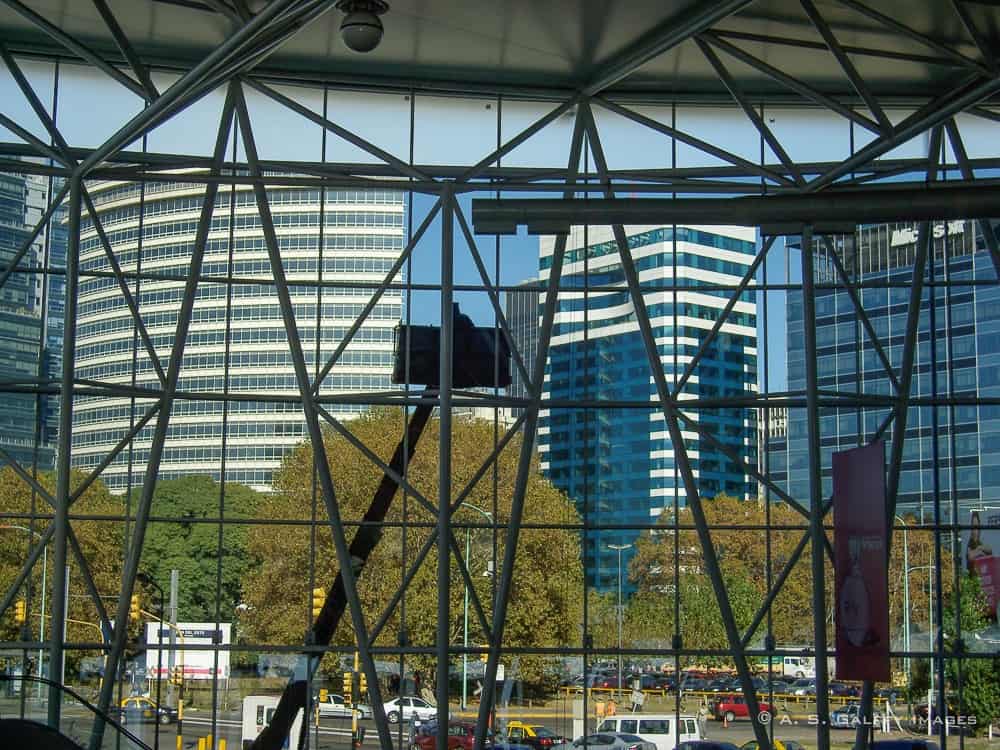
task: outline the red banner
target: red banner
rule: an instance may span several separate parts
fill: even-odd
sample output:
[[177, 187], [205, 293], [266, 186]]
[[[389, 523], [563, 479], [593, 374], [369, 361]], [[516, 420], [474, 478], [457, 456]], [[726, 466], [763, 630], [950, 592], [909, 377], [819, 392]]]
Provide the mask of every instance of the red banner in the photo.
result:
[[836, 673], [838, 679], [884, 681], [890, 680], [886, 510], [885, 455], [884, 443], [880, 441], [865, 447], [834, 453], [832, 459], [835, 551], [836, 639]]

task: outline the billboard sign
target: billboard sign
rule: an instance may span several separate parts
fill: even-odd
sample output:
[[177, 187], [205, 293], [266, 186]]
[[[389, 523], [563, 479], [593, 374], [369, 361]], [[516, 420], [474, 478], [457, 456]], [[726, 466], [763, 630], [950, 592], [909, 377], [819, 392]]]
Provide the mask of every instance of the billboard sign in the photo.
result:
[[969, 574], [978, 576], [989, 608], [990, 618], [995, 623], [998, 619], [998, 605], [1000, 605], [1000, 507], [979, 509], [971, 511], [969, 521], [970, 529], [963, 532], [962, 546], [965, 569]]
[[[231, 623], [181, 623], [177, 624], [174, 657], [174, 667], [183, 667], [184, 679], [209, 680], [214, 677], [225, 678], [229, 677], [230, 654], [228, 650], [215, 650], [204, 646], [227, 645], [231, 643]], [[146, 622], [146, 675], [154, 679], [159, 676], [165, 679], [169, 676], [171, 627], [165, 624], [160, 632], [160, 622]], [[158, 647], [162, 636], [162, 655]]]
[[833, 454], [833, 504], [834, 522], [837, 679], [890, 682], [886, 506], [885, 465], [884, 443], [880, 441], [867, 446]]

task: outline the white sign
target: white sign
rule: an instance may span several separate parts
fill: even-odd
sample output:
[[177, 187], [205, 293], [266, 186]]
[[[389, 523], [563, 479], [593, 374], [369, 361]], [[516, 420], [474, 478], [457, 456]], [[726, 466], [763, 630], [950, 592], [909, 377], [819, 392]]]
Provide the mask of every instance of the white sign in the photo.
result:
[[498, 663], [496, 673], [496, 681], [505, 681], [505, 665], [502, 663]]
[[[227, 645], [231, 643], [231, 623], [178, 623], [176, 633], [170, 624], [164, 623], [162, 631], [158, 633], [160, 622], [146, 622], [146, 674], [155, 679], [159, 673], [165, 680], [169, 675], [171, 633], [175, 632], [174, 667], [183, 667], [184, 679], [208, 680], [214, 677], [225, 678], [229, 677], [230, 655], [228, 650], [205, 649], [198, 646]], [[163, 648], [161, 654], [159, 646], [161, 636]]]
[[[916, 226], [893, 230], [890, 241], [890, 245], [894, 247], [899, 245], [912, 244], [916, 243], [917, 239], [917, 229]], [[947, 233], [950, 235], [959, 234], [964, 232], [965, 222], [961, 220], [954, 220], [947, 223]], [[942, 224], [933, 225], [932, 234], [934, 239], [939, 239], [945, 236], [946, 226], [943, 222]]]

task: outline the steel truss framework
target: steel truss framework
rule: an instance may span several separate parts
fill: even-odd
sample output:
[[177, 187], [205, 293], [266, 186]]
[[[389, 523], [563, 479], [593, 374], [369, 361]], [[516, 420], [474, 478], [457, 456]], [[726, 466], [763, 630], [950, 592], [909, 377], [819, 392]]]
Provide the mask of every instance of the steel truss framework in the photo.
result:
[[[273, 54], [332, 10], [328, 0], [274, 0], [253, 14], [243, 1], [204, 0], [204, 12], [221, 14], [233, 27], [227, 39], [160, 91], [153, 81], [157, 62], [132, 44], [106, 0], [93, 0], [117, 53], [89, 45], [19, 0], [2, 2], [57, 46], [42, 53], [50, 59], [80, 59], [145, 102], [145, 106], [96, 149], [69, 143], [22, 66], [29, 49], [0, 41], [0, 57], [46, 135], [0, 111], [0, 124], [20, 140], [0, 145], [0, 169], [66, 178], [32, 235], [0, 274], [0, 287], [16, 273], [35, 272], [21, 263], [58, 204], [68, 201], [65, 326], [61, 380], [0, 383], [4, 393], [58, 394], [61, 406], [56, 489], [51, 494], [35, 480], [32, 468], [2, 456], [52, 510], [39, 516], [41, 536], [0, 601], [0, 612], [8, 611], [47, 545], [54, 547], [54, 591], [64, 590], [66, 562], [72, 555], [94, 600], [106, 638], [100, 645], [107, 657], [106, 674], [116, 674], [127, 644], [126, 624], [172, 409], [179, 400], [275, 400], [263, 393], [185, 392], [177, 386], [197, 289], [201, 282], [272, 283], [278, 295], [299, 395], [284, 400], [300, 405], [315, 453], [317, 478], [343, 581], [360, 661], [370, 687], [381, 746], [394, 745], [383, 711], [373, 655], [374, 641], [405, 591], [408, 575], [378, 625], [365, 620], [321, 432], [324, 422], [344, 431], [325, 408], [333, 403], [440, 407], [440, 497], [424, 497], [400, 474], [393, 479], [438, 518], [434, 533], [410, 569], [418, 567], [433, 544], [440, 546], [437, 651], [438, 721], [447, 722], [448, 661], [452, 655], [476, 652], [450, 643], [450, 558], [457, 561], [489, 648], [476, 738], [484, 739], [501, 651], [518, 652], [505, 641], [505, 625], [540, 409], [651, 407], [650, 401], [543, 400], [543, 386], [567, 246], [565, 234], [557, 239], [549, 278], [543, 289], [538, 348], [529, 372], [503, 311], [499, 294], [509, 290], [489, 274], [459, 197], [561, 194], [544, 212], [529, 203], [477, 205], [472, 222], [481, 230], [500, 230], [525, 220], [536, 230], [563, 230], [570, 222], [611, 224], [656, 391], [655, 408], [662, 410], [733, 658], [754, 716], [759, 712], [746, 655], [775, 598], [808, 544], [811, 550], [818, 713], [827, 716], [826, 557], [831, 553], [820, 471], [820, 408], [887, 408], [890, 414], [871, 439], [890, 434], [888, 520], [895, 515], [909, 407], [1000, 403], [998, 398], [911, 394], [920, 307], [926, 284], [931, 219], [954, 217], [979, 219], [995, 266], [1000, 270], [1000, 250], [990, 224], [1000, 153], [972, 159], [963, 140], [960, 115], [1000, 122], [993, 100], [1000, 87], [996, 51], [971, 3], [954, 0], [949, 7], [965, 32], [963, 39], [939, 39], [855, 0], [838, 3], [914, 48], [908, 54], [843, 43], [824, 6], [801, 0], [800, 16], [816, 34], [812, 40], [735, 31], [731, 21], [753, 4], [742, 0], [704, 4], [636, 37], [636, 42], [576, 87], [541, 92], [497, 86], [496, 100], [540, 97], [551, 102], [550, 111], [472, 164], [414, 164], [280, 92], [274, 84], [296, 82], [328, 88], [329, 81], [266, 67]], [[308, 373], [265, 186], [375, 187], [435, 196], [433, 204], [357, 320], [314, 378]], [[815, 329], [806, 324], [806, 390], [727, 398], [689, 398], [684, 389], [742, 292], [800, 288], [807, 322], [813, 319], [816, 288], [846, 289], [893, 388], [886, 397], [824, 391], [817, 385]], [[711, 203], [710, 219], [719, 223], [758, 225], [771, 232], [712, 329], [675, 384], [665, 375], [624, 225], [635, 222], [666, 223], [689, 220], [697, 195], [729, 196]], [[778, 577], [767, 571], [770, 591], [747, 631], [737, 626], [681, 430], [695, 431], [802, 516], [802, 541]], [[451, 517], [472, 488], [451, 485], [451, 410], [469, 405], [522, 407], [525, 413], [503, 435], [473, 481], [478, 482], [516, 432], [523, 437], [509, 523], [494, 529], [506, 537], [491, 617], [475, 593]], [[320, 386], [383, 294], [397, 288], [441, 294], [441, 388], [347, 395], [320, 395]], [[185, 181], [206, 186], [187, 277], [123, 272], [87, 188], [91, 181], [173, 182], [182, 169]], [[76, 379], [75, 339], [81, 220], [87, 214], [94, 223], [118, 285], [159, 382], [156, 389]], [[842, 207], [866, 205], [865, 221], [920, 220], [901, 367], [894, 369], [858, 296], [863, 283], [846, 270], [829, 236], [858, 220]], [[755, 161], [644, 112], [634, 96], [617, 96], [615, 87], [648, 63], [681, 47], [700, 55], [731, 99], [727, 118], [757, 133], [761, 157]], [[155, 428], [145, 481], [135, 510], [120, 594], [113, 612], [106, 612], [70, 519], [73, 503], [147, 424]], [[811, 496], [793, 498], [767, 475], [721, 443], [691, 415], [722, 407], [771, 409], [784, 406], [807, 410]], [[453, 295], [467, 290], [486, 294], [529, 391], [527, 400], [454, 390], [450, 377]], [[273, 273], [266, 279], [203, 275], [202, 262], [219, 185], [251, 185]], [[868, 133], [867, 141], [839, 161], [802, 163], [793, 159], [764, 114], [772, 98], [752, 89], [734, 69], [750, 69], [782, 90], [772, 101], [795, 102]], [[261, 159], [256, 145], [262, 123], [253, 121], [245, 93], [251, 90], [365, 153], [364, 164]], [[73, 399], [92, 394], [156, 399], [81, 486], [71, 492]], [[212, 156], [157, 153], [127, 148], [198, 100], [221, 88], [226, 91]], [[609, 165], [600, 114], [610, 114], [662, 136], [666, 149], [683, 145], [702, 155], [701, 166], [618, 170]], [[949, 85], [912, 103], [901, 121], [890, 119], [891, 98], [878, 95], [857, 69], [858, 59], [918, 63], [942, 70]], [[757, 279], [778, 234], [801, 234], [804, 248], [821, 236], [836, 267], [836, 282], [814, 282], [813, 254], [802, 253], [801, 283], [768, 284]], [[165, 279], [186, 283], [166, 367], [147, 331], [134, 289], [139, 281]], [[575, 122], [565, 168], [506, 167], [504, 158], [566, 115]], [[779, 66], [783, 49], [831, 56], [844, 84], [837, 95]], [[436, 223], [441, 235], [440, 282], [421, 285], [396, 281], [424, 234]], [[67, 617], [64, 599], [54, 596], [49, 642], [7, 646], [47, 648], [51, 674], [59, 674], [67, 646], [58, 625]], [[452, 276], [457, 226], [482, 278], [482, 285], [456, 284]], [[358, 77], [357, 87], [424, 94], [423, 82]], [[926, 137], [927, 149], [920, 157], [892, 157], [889, 153], [917, 137]], [[940, 561], [942, 540], [956, 538], [958, 527], [939, 523], [933, 529]], [[932, 653], [942, 685], [947, 651], [939, 640]], [[105, 711], [112, 703], [114, 682], [102, 685], [99, 702]], [[52, 689], [49, 723], [60, 722], [58, 691]], [[829, 726], [816, 728], [818, 750], [829, 748]], [[638, 193], [651, 198], [623, 206], [614, 196]], [[770, 746], [767, 725], [753, 722], [760, 745]], [[590, 653], [584, 641], [551, 653]], [[688, 655], [678, 631], [669, 656]], [[766, 60], [751, 50], [765, 42], [777, 53]], [[311, 674], [323, 649], [306, 647]], [[650, 93], [649, 102], [674, 107], [669, 97]], [[99, 746], [104, 727], [94, 727], [93, 747]], [[511, 211], [500, 219], [485, 213], [490, 208]], [[865, 685], [864, 704], [871, 707], [872, 685]], [[444, 84], [428, 81], [428, 90], [439, 94]], [[455, 94], [467, 94], [475, 87], [455, 85]], [[238, 141], [243, 158], [227, 155]], [[588, 292], [622, 289], [593, 285]], [[939, 592], [936, 619], [944, 614]]]

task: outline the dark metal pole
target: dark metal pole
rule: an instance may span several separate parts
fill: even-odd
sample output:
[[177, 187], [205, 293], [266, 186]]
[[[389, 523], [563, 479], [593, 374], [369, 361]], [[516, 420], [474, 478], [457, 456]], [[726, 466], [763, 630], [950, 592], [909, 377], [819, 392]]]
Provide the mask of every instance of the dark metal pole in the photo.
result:
[[442, 190], [441, 247], [441, 305], [439, 411], [439, 477], [437, 530], [438, 569], [437, 578], [438, 594], [436, 643], [437, 651], [436, 680], [437, 718], [439, 729], [436, 736], [436, 747], [440, 750], [447, 750], [449, 737], [445, 728], [448, 724], [448, 694], [450, 627], [450, 548], [448, 543], [451, 533], [452, 370], [454, 321], [453, 308], [453, 246], [454, 202], [450, 186]]
[[519, 225], [525, 225], [530, 233], [567, 232], [571, 225], [611, 225], [615, 224], [660, 225], [674, 223], [764, 225], [782, 231], [795, 231], [803, 224], [849, 226], [864, 223], [911, 220], [987, 219], [995, 216], [1000, 198], [1000, 187], [935, 187], [924, 188], [837, 190], [835, 199], [828, 194], [785, 194], [728, 198], [630, 198], [582, 199], [564, 198], [472, 199], [473, 225], [477, 233], [513, 233]]
[[75, 342], [82, 198], [83, 188], [82, 177], [77, 174], [70, 178], [70, 194], [66, 261], [64, 323], [57, 466], [57, 485], [55, 495], [53, 581], [52, 614], [50, 632], [49, 675], [48, 723], [52, 728], [59, 729], [62, 697], [61, 686], [54, 677], [62, 674], [64, 661], [64, 644], [63, 627], [67, 614], [65, 598], [60, 595], [66, 585], [67, 542], [69, 530], [69, 519], [73, 392], [76, 347]]
[[814, 270], [813, 265], [813, 233], [811, 225], [805, 225], [802, 232], [801, 257], [805, 358], [809, 479], [812, 574], [812, 597], [816, 683], [816, 706], [818, 717], [816, 729], [818, 750], [829, 750], [829, 711], [826, 622], [823, 509], [819, 422], [817, 355], [816, 350]]

